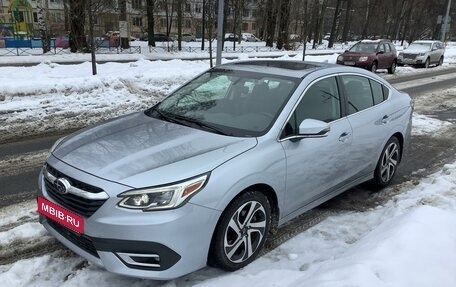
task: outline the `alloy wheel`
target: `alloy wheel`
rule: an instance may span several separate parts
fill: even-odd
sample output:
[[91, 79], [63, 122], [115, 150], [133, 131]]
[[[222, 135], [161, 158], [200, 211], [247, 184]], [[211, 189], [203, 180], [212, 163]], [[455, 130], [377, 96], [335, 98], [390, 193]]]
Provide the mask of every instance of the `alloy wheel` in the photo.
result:
[[240, 263], [249, 259], [255, 252], [259, 248], [266, 231], [267, 218], [265, 209], [261, 203], [257, 201], [249, 201], [240, 206], [234, 213], [229, 221], [224, 237], [223, 249], [228, 260], [234, 263]]
[[391, 142], [385, 150], [382, 157], [381, 162], [381, 172], [380, 170], [381, 179], [385, 182], [389, 182], [395, 174], [399, 159], [399, 149], [398, 145], [394, 142]]

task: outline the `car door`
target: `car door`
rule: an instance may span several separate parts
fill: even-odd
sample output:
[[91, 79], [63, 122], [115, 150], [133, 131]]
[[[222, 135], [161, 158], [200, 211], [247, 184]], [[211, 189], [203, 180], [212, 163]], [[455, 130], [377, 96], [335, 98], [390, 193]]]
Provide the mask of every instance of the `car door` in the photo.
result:
[[382, 69], [384, 68], [388, 68], [389, 66], [388, 61], [389, 56], [386, 52], [385, 49], [385, 45], [382, 43], [381, 42], [378, 46], [377, 50], [378, 68]]
[[431, 49], [431, 63], [437, 63], [439, 61], [440, 57], [440, 51], [438, 47], [438, 43], [433, 43]]
[[[333, 188], [346, 179], [345, 168], [347, 158], [352, 140], [352, 133], [350, 124], [343, 114], [341, 107], [341, 99], [336, 78], [334, 76], [314, 82], [307, 90], [291, 115], [283, 130], [280, 141], [284, 150], [286, 158], [286, 193], [284, 214], [287, 215], [330, 192]], [[298, 125], [305, 119], [315, 119], [329, 123], [330, 130], [324, 137], [306, 138], [296, 140], [292, 137], [297, 134]]]
[[352, 177], [352, 181], [367, 175], [374, 170], [378, 159], [376, 156], [382, 149], [384, 143], [387, 139], [390, 128], [390, 123], [392, 119], [391, 109], [384, 103], [387, 96], [387, 89], [377, 81], [360, 75], [342, 75], [340, 81], [344, 89], [344, 93], [347, 100], [347, 118], [353, 130], [353, 140], [352, 144], [353, 152], [347, 159], [346, 169], [350, 170]]

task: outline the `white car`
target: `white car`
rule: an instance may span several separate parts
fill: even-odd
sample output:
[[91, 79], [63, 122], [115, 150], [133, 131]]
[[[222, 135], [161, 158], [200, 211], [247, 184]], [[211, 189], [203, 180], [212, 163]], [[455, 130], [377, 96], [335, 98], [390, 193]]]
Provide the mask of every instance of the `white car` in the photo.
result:
[[435, 64], [437, 66], [442, 65], [444, 59], [444, 55], [445, 49], [443, 43], [439, 41], [427, 40], [421, 40], [419, 41], [412, 42], [408, 48], [401, 52], [399, 54], [397, 59], [398, 65], [403, 65], [420, 66], [426, 68], [428, 68], [431, 64]]
[[254, 35], [255, 34], [247, 33], [242, 33], [242, 40], [248, 42], [260, 42], [261, 40]]

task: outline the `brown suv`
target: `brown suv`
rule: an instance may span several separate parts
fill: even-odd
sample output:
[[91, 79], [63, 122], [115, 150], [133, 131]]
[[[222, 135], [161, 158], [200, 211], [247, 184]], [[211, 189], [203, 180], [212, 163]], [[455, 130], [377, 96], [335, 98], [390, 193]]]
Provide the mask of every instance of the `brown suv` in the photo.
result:
[[388, 40], [363, 40], [358, 42], [342, 54], [337, 59], [337, 64], [352, 66], [355, 66], [368, 69], [374, 72], [378, 69], [388, 69], [388, 73], [392, 74], [395, 72], [397, 64], [397, 53], [394, 44]]

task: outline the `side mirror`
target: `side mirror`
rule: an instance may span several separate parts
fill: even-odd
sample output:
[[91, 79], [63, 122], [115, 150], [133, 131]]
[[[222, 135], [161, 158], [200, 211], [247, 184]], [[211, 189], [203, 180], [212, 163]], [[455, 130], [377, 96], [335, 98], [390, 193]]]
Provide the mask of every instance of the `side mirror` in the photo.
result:
[[300, 137], [311, 138], [323, 137], [327, 136], [327, 135], [330, 130], [330, 125], [327, 123], [319, 120], [311, 119], [304, 119], [299, 126], [299, 135]]

